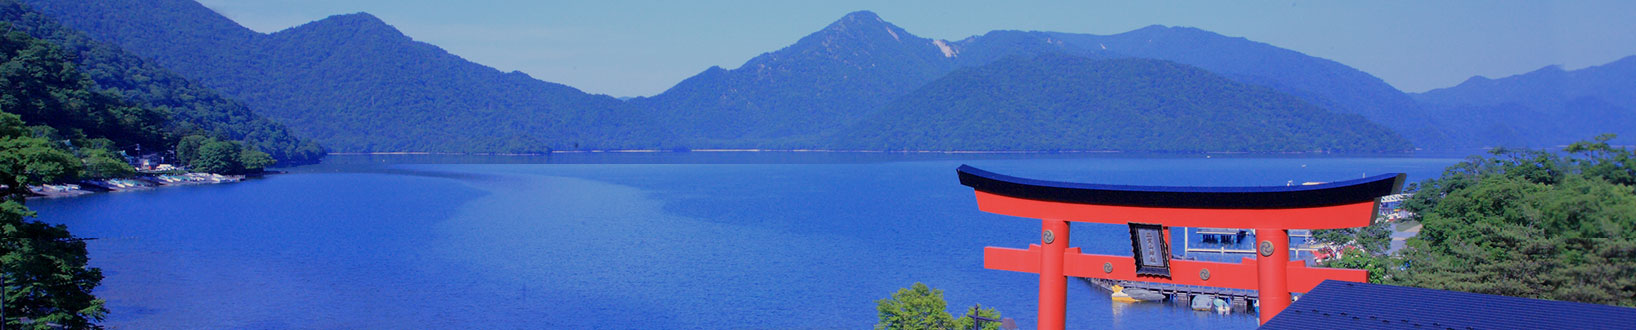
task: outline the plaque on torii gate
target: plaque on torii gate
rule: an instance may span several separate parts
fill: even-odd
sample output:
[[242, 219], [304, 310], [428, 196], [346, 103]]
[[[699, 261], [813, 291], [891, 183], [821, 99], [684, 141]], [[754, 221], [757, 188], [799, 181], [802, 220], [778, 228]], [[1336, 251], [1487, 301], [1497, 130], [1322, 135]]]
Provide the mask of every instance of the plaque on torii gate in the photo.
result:
[[[1306, 267], [1304, 261], [1290, 260], [1288, 229], [1336, 229], [1369, 226], [1376, 212], [1378, 198], [1398, 192], [1406, 176], [1399, 173], [1315, 185], [1248, 187], [1176, 187], [1091, 184], [1037, 180], [997, 174], [962, 164], [957, 170], [961, 184], [974, 189], [980, 211], [1042, 220], [1040, 244], [1032, 244], [1026, 249], [985, 247], [984, 268], [1033, 273], [1040, 275], [1039, 304], [1039, 329], [1063, 329], [1066, 309], [1066, 276], [1257, 290], [1260, 322], [1264, 323], [1290, 304], [1292, 292], [1305, 293], [1326, 279], [1360, 282], [1367, 281], [1367, 272], [1363, 270]], [[1150, 240], [1156, 236], [1168, 243], [1169, 227], [1211, 227], [1256, 229], [1256, 259], [1245, 258], [1238, 263], [1170, 260], [1168, 248], [1144, 251], [1137, 247], [1137, 257], [1084, 254], [1077, 248], [1068, 247], [1069, 221], [1130, 225], [1133, 240]]]

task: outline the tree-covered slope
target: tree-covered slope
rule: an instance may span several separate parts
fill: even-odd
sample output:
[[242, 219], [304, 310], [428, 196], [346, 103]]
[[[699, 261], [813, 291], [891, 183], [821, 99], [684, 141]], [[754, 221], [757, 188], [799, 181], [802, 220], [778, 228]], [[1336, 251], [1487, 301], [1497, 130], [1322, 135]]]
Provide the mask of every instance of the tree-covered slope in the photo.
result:
[[278, 57], [274, 64], [260, 66], [267, 78], [253, 81], [242, 89], [256, 92], [246, 100], [265, 105], [268, 113], [286, 120], [343, 150], [368, 151], [519, 152], [538, 152], [556, 149], [611, 148], [649, 148], [661, 146], [666, 133], [613, 97], [587, 94], [568, 86], [540, 81], [518, 72], [505, 73], [464, 60], [429, 44], [414, 41], [367, 13], [331, 17], [269, 35], [260, 42], [261, 49]]
[[1408, 142], [1393, 132], [1356, 115], [1333, 113], [1272, 89], [1235, 82], [1205, 70], [1168, 61], [1141, 59], [1097, 60], [1060, 54], [1047, 54], [1029, 58], [1010, 57], [982, 66], [958, 70], [902, 97], [838, 136], [845, 148], [897, 150], [1100, 150], [1185, 152], [1202, 151], [1291, 152], [1319, 151], [1342, 152], [1396, 152], [1411, 148]]
[[[1576, 141], [1563, 150], [1495, 149], [1446, 168], [1440, 177], [1409, 185], [1414, 195], [1403, 204], [1422, 229], [1399, 250], [1388, 255], [1385, 249], [1371, 249], [1364, 253], [1350, 253], [1323, 266], [1369, 270], [1370, 282], [1468, 292], [1636, 307], [1636, 190], [1636, 157], [1630, 149], [1610, 146], [1611, 135], [1601, 135], [1590, 141]], [[1332, 236], [1329, 241], [1389, 242], [1389, 228]]]
[[369, 14], [338, 15], [272, 34], [262, 34], [249, 30], [190, 0], [104, 0], [98, 1], [24, 0], [67, 25], [84, 31], [91, 37], [119, 45], [230, 96], [337, 151], [540, 152], [555, 149], [628, 148], [668, 147], [669, 133], [616, 98], [585, 93], [563, 85], [540, 81], [517, 72], [507, 73], [464, 60], [437, 47], [413, 40]]
[[1357, 114], [1400, 133], [1422, 148], [1443, 149], [1454, 147], [1451, 140], [1433, 119], [1423, 114], [1416, 103], [1407, 95], [1374, 76], [1340, 63], [1240, 37], [1229, 37], [1196, 28], [1154, 26], [1112, 35], [1099, 35], [1051, 32], [996, 31], [951, 44], [963, 55], [962, 65], [983, 65], [989, 59], [1007, 56], [1028, 56], [1048, 52], [1104, 57], [1129, 57], [1167, 60], [1204, 69], [1238, 82], [1267, 87], [1298, 97], [1306, 102], [1335, 112]]
[[[194, 134], [209, 135], [220, 139], [244, 141], [247, 145], [268, 153], [285, 165], [316, 162], [324, 153], [323, 149], [311, 141], [298, 138], [282, 125], [257, 114], [242, 104], [117, 47], [93, 40], [78, 31], [64, 27], [16, 0], [0, 0], [0, 21], [9, 23], [14, 29], [55, 44], [76, 64], [76, 68], [93, 78], [95, 89], [118, 96], [135, 105], [155, 109], [169, 115], [164, 126], [174, 136]], [[168, 150], [171, 146], [149, 144], [149, 151]]]
[[1545, 147], [1568, 144], [1584, 137], [1607, 133], [1615, 133], [1624, 138], [1616, 142], [1627, 143], [1636, 137], [1636, 89], [1636, 55], [1603, 65], [1568, 71], [1555, 66], [1547, 67], [1528, 73], [1499, 79], [1474, 77], [1459, 85], [1414, 95], [1432, 116], [1439, 118], [1451, 132], [1473, 146]]
[[9, 23], [0, 23], [0, 111], [20, 116], [22, 121], [31, 127], [29, 134], [12, 134], [46, 139], [60, 142], [64, 140], [79, 141], [98, 138], [111, 140], [118, 147], [139, 145], [156, 146], [167, 146], [173, 138], [163, 129], [168, 113], [150, 108], [129, 105], [113, 95], [95, 90], [93, 82], [55, 45], [29, 36], [12, 28]]
[[852, 13], [785, 48], [755, 57], [736, 69], [711, 68], [654, 97], [637, 99], [631, 102], [652, 112], [664, 122], [674, 124], [680, 134], [693, 139], [698, 146], [754, 146], [789, 145], [792, 139], [809, 138], [845, 125], [872, 112], [889, 100], [953, 70], [953, 63], [934, 40], [917, 37], [868, 11]]
[[1451, 146], [1450, 138], [1409, 97], [1375, 77], [1342, 64], [1242, 38], [1232, 38], [1197, 29], [1155, 26], [1110, 36], [1065, 33], [999, 30], [953, 42], [916, 37], [868, 12], [856, 12], [780, 51], [764, 54], [735, 69], [710, 68], [657, 96], [633, 102], [679, 124], [684, 135], [706, 137], [712, 145], [739, 146], [832, 147], [823, 138], [790, 139], [786, 137], [833, 133], [832, 127], [848, 125], [870, 115], [892, 100], [959, 68], [979, 66], [1010, 56], [1032, 57], [1042, 54], [1066, 54], [1095, 58], [1144, 58], [1168, 60], [1202, 68], [1238, 82], [1272, 88], [1333, 112], [1358, 114], [1397, 131], [1419, 145], [1439, 149]]

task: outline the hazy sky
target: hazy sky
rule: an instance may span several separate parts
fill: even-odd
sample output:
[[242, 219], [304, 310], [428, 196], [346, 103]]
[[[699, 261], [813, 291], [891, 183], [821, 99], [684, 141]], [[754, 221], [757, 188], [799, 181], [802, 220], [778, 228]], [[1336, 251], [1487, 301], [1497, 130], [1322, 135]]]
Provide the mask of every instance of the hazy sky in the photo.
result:
[[519, 70], [542, 80], [566, 84], [593, 93], [626, 96], [651, 96], [713, 65], [732, 69], [756, 55], [782, 48], [855, 10], [870, 10], [910, 32], [926, 38], [956, 40], [998, 29], [1115, 34], [1149, 25], [1188, 26], [1266, 43], [1339, 62], [1372, 74], [1409, 93], [1455, 85], [1474, 75], [1498, 78], [1557, 64], [1569, 70], [1602, 64], [1636, 53], [1636, 1], [1206, 1], [1137, 1], [1112, 3], [1085, 1], [643, 1], [416, 0], [198, 0], [252, 30], [272, 32], [337, 14], [368, 12], [383, 19], [416, 40], [430, 43], [469, 60], [505, 71]]

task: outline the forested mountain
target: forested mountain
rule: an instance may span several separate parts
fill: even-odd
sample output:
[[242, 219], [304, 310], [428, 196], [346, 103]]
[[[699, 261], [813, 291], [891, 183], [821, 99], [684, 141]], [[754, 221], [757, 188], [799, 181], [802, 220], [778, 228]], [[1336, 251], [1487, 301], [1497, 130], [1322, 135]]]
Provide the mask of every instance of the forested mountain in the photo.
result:
[[672, 120], [687, 123], [681, 134], [731, 146], [780, 146], [825, 147], [825, 139], [775, 139], [823, 134], [879, 110], [881, 105], [958, 68], [984, 65], [1009, 56], [1031, 57], [1043, 54], [1066, 54], [1094, 58], [1147, 58], [1167, 60], [1202, 68], [1239, 82], [1271, 88], [1335, 112], [1356, 114], [1393, 128], [1419, 145], [1438, 148], [1451, 146], [1450, 140], [1411, 98], [1375, 77], [1339, 63], [1240, 38], [1232, 38], [1197, 29], [1154, 26], [1111, 36], [1046, 32], [995, 31], [953, 42], [920, 38], [886, 22], [870, 12], [855, 12], [786, 48], [759, 56], [736, 69], [712, 68], [652, 98], [632, 102]]
[[1069, 55], [1047, 54], [1029, 58], [1009, 56], [982, 66], [958, 70], [902, 97], [840, 135], [843, 148], [879, 150], [1099, 150], [1192, 152], [1203, 151], [1294, 152], [1318, 151], [1339, 152], [1396, 152], [1411, 149], [1410, 144], [1393, 132], [1353, 114], [1335, 114], [1273, 89], [1235, 82], [1202, 69], [1167, 61], [1146, 59], [1093, 59]]
[[[1422, 101], [1439, 104], [1431, 114], [1417, 101], [1373, 76], [1338, 63], [1262, 43], [1191, 28], [1154, 26], [1108, 36], [1049, 32], [995, 31], [953, 42], [918, 37], [866, 11], [854, 12], [785, 48], [757, 56], [735, 69], [712, 67], [656, 96], [623, 101], [537, 80], [517, 72], [502, 73], [413, 40], [369, 14], [339, 15], [267, 35], [251, 31], [190, 0], [22, 0], [99, 40], [110, 41], [251, 106], [255, 110], [341, 151], [537, 152], [554, 149], [647, 148], [837, 148], [837, 134], [859, 137], [851, 128], [921, 88], [960, 69], [981, 67], [1002, 59], [1031, 59], [1048, 53], [1094, 59], [1160, 59], [1202, 69], [1226, 79], [1292, 96], [1308, 105], [1336, 113], [1353, 114], [1388, 128], [1422, 148], [1444, 149], [1534, 140], [1516, 127], [1473, 128], [1471, 118], [1489, 116], [1504, 122], [1524, 122], [1523, 117], [1496, 115], [1504, 104], [1463, 105], [1422, 95]], [[1296, 149], [1394, 149], [1389, 141], [1380, 147], [1291, 144]], [[1606, 99], [1575, 97], [1571, 107], [1600, 110]], [[1082, 91], [1063, 90], [1060, 98], [1085, 97]], [[844, 140], [846, 147], [868, 141]], [[906, 132], [878, 132], [884, 136]]]
[[850, 123], [872, 112], [889, 100], [953, 70], [953, 64], [933, 40], [917, 37], [867, 11], [852, 13], [783, 49], [755, 57], [736, 69], [729, 70], [713, 67], [652, 98], [634, 99], [633, 103], [653, 113], [667, 123], [674, 123], [678, 134], [692, 138], [699, 146], [754, 146], [787, 145], [791, 139], [810, 138]]
[[111, 42], [248, 104], [252, 108], [337, 151], [536, 152], [565, 149], [670, 147], [670, 134], [614, 97], [587, 94], [571, 87], [537, 80], [518, 72], [506, 73], [464, 60], [435, 46], [415, 41], [376, 18], [365, 13], [335, 16], [271, 34], [253, 32], [191, 0], [24, 0], [41, 11], [99, 40]]
[[[1161, 59], [1199, 67], [1239, 82], [1267, 87], [1298, 97], [1310, 103], [1336, 112], [1357, 114], [1397, 131], [1421, 148], [1442, 149], [1453, 147], [1450, 137], [1443, 133], [1435, 120], [1424, 115], [1415, 102], [1407, 95], [1374, 76], [1343, 64], [1239, 37], [1229, 37], [1196, 28], [1154, 26], [1108, 36], [1051, 32], [1010, 32], [1031, 35], [1037, 45], [1050, 45], [1065, 52], [1099, 51], [1105, 56]], [[983, 39], [996, 34], [992, 32], [982, 37], [957, 43], [957, 47], [968, 46], [977, 47], [984, 43]], [[1019, 44], [1029, 44], [1021, 41], [1012, 41]], [[1022, 36], [1009, 36], [1018, 40]]]
[[1524, 74], [1498, 79], [1474, 77], [1456, 86], [1414, 95], [1432, 115], [1438, 117], [1459, 140], [1473, 142], [1473, 146], [1516, 146], [1543, 147], [1564, 145], [1603, 133], [1615, 133], [1622, 137], [1615, 142], [1629, 143], [1636, 140], [1636, 90], [1636, 55], [1606, 64], [1572, 71], [1550, 66]]
[[172, 139], [164, 129], [168, 114], [155, 109], [129, 105], [112, 94], [97, 91], [89, 76], [79, 71], [69, 57], [53, 44], [34, 38], [14, 29], [9, 23], [0, 23], [0, 87], [0, 111], [20, 116], [30, 133], [4, 132], [7, 136], [18, 135], [46, 139], [60, 144], [64, 140], [83, 142], [92, 139], [108, 139], [118, 147], [139, 144], [153, 146], [168, 145]]
[[[283, 126], [253, 112], [244, 105], [114, 46], [93, 40], [78, 31], [66, 28], [15, 0], [0, 0], [0, 21], [9, 23], [13, 29], [54, 44], [83, 72], [93, 80], [93, 90], [104, 91], [134, 105], [155, 110], [165, 117], [163, 126], [173, 136], [197, 134], [228, 140], [241, 140], [250, 146], [270, 154], [282, 164], [298, 164], [316, 162], [324, 153], [323, 149], [313, 142], [297, 138]], [[168, 150], [173, 146], [147, 140], [144, 144], [150, 152]]]

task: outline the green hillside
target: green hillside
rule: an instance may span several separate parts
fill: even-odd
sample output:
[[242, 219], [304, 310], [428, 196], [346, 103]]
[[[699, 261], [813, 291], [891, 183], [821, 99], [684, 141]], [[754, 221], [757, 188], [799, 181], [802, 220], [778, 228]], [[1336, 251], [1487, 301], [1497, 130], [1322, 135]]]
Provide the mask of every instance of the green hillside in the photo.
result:
[[654, 124], [647, 116], [613, 97], [589, 94], [568, 86], [538, 80], [519, 72], [505, 72], [465, 60], [434, 45], [416, 41], [380, 19], [365, 13], [333, 16], [269, 34], [252, 31], [192, 0], [110, 0], [88, 1], [25, 0], [41, 12], [100, 41], [119, 46], [244, 103], [258, 113], [289, 126], [292, 131], [315, 140], [336, 152], [398, 152], [535, 153], [556, 150], [591, 149], [660, 148], [675, 145], [667, 130]]
[[880, 112], [845, 131], [837, 138], [843, 148], [881, 150], [1103, 150], [1181, 152], [1218, 151], [1265, 152], [1393, 152], [1411, 149], [1410, 143], [1395, 133], [1357, 115], [1333, 113], [1270, 89], [1238, 83], [1198, 68], [1167, 61], [1143, 59], [1098, 60], [1058, 54], [1049, 54], [1030, 58], [1010, 57], [979, 67], [961, 69], [897, 99]]
[[[111, 95], [126, 102], [165, 114], [161, 126], [172, 136], [205, 135], [224, 140], [237, 140], [271, 155], [283, 165], [314, 163], [324, 155], [324, 149], [312, 141], [299, 138], [284, 126], [254, 112], [243, 104], [112, 45], [96, 41], [75, 30], [64, 27], [53, 20], [14, 0], [0, 0], [0, 21], [9, 23], [13, 29], [49, 42], [59, 49], [63, 56], [71, 61], [75, 69], [88, 75], [92, 83], [89, 89]], [[150, 141], [139, 141], [152, 150], [168, 150], [171, 145], [155, 145]]]

